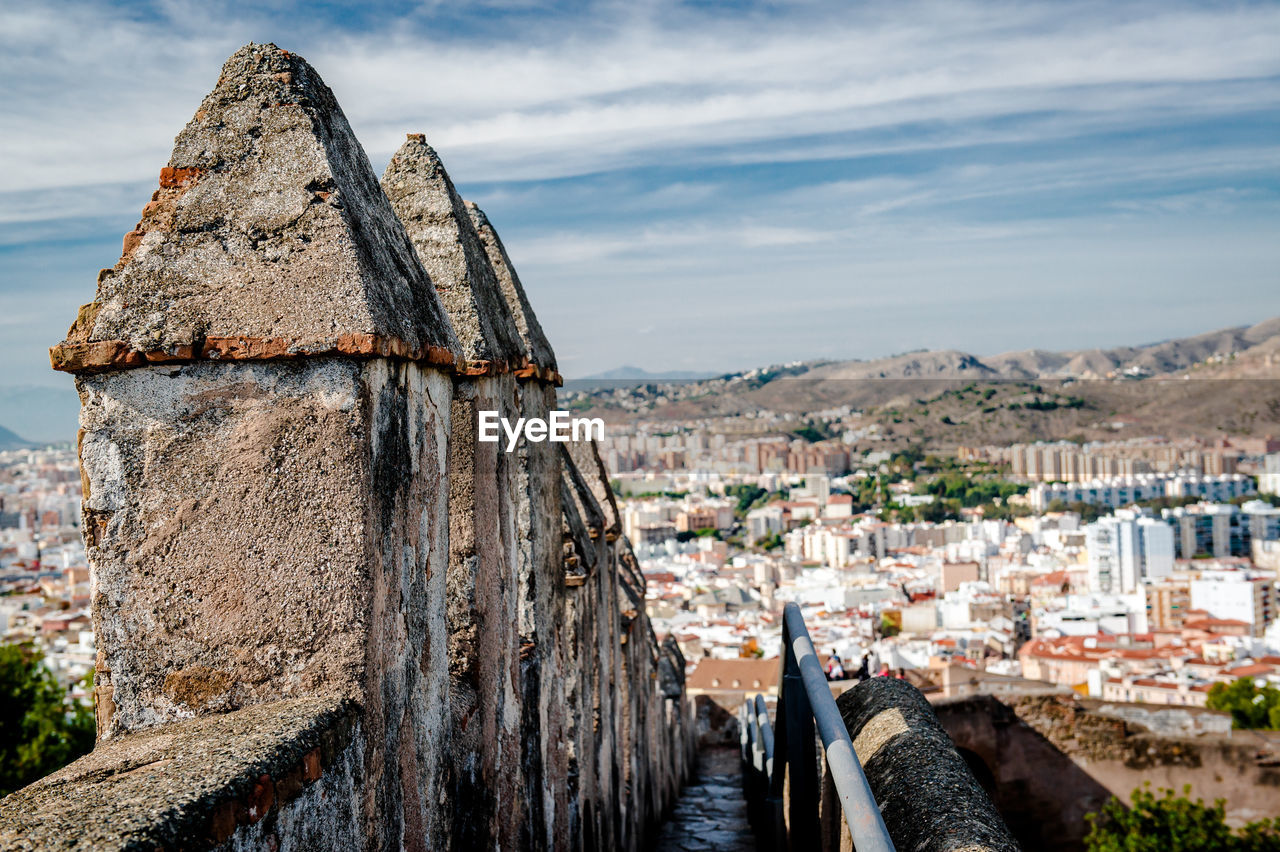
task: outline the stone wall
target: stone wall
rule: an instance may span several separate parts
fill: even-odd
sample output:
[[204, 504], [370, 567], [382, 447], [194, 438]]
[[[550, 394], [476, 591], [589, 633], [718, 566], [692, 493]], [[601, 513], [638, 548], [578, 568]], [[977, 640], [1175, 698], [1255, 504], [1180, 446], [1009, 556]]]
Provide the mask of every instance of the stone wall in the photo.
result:
[[[951, 742], [926, 698], [905, 680], [874, 676], [842, 694], [835, 700], [895, 848], [929, 852], [1016, 852], [1020, 848], [983, 787]], [[839, 828], [840, 848], [850, 848], [849, 837], [835, 799], [835, 787], [829, 776], [823, 780], [823, 822], [826, 833]]]
[[0, 810], [0, 845], [107, 848], [639, 849], [645, 846], [692, 764], [693, 725], [678, 648], [658, 644], [644, 611], [644, 587], [594, 444], [522, 443], [515, 452], [477, 439], [477, 411], [542, 418], [555, 407], [556, 361], [502, 242], [483, 212], [462, 200], [424, 137], [412, 134], [378, 181], [331, 93], [306, 61], [271, 44], [238, 50], [185, 130], [116, 266], [99, 276], [98, 292], [51, 355], [55, 368], [74, 373], [80, 393], [84, 526], [94, 588], [99, 744], [92, 754], [6, 800]]
[[1132, 791], [1145, 783], [1182, 792], [1183, 785], [1191, 785], [1191, 798], [1226, 799], [1227, 822], [1236, 825], [1280, 812], [1280, 768], [1268, 741], [1253, 732], [1237, 731], [1225, 736], [1211, 734], [1171, 736], [1159, 735], [1110, 713], [1099, 713], [1072, 697], [1035, 696], [1005, 704], [988, 696], [936, 703], [935, 710], [943, 726], [988, 791], [1012, 831], [1026, 848], [1080, 850], [1088, 827], [1083, 815], [1097, 811], [1113, 795], [1127, 802]]

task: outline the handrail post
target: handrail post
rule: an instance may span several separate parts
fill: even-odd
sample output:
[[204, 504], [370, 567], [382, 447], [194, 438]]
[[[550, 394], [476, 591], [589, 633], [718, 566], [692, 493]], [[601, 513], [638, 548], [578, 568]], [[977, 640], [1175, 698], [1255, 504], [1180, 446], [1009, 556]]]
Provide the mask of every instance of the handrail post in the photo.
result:
[[798, 850], [818, 849], [819, 843], [817, 757], [816, 753], [814, 717], [801, 672], [792, 650], [789, 646], [786, 650], [786, 663], [782, 689], [788, 708], [786, 725], [788, 744], [786, 760], [787, 786], [787, 817], [790, 848]]
[[790, 757], [790, 726], [788, 722], [793, 706], [789, 705], [787, 692], [785, 688], [788, 658], [786, 649], [790, 646], [789, 628], [784, 618], [782, 629], [783, 652], [781, 656], [774, 719], [774, 758], [771, 771], [767, 779], [768, 789], [766, 800], [770, 807], [768, 813], [769, 825], [768, 842], [761, 847], [787, 852], [789, 848], [787, 818], [784, 812], [786, 800], [786, 778]]
[[771, 776], [775, 761], [775, 749], [773, 732], [769, 722], [767, 704], [763, 695], [757, 694], [754, 703], [754, 711], [757, 722], [757, 727], [761, 734], [762, 750], [764, 761], [762, 768], [766, 778]]

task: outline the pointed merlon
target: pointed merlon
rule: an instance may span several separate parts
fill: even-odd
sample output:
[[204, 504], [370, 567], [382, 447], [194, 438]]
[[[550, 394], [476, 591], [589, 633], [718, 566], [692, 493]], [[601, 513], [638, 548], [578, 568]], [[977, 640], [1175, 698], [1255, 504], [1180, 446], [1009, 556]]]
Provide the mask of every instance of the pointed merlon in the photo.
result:
[[603, 530], [613, 540], [622, 534], [620, 515], [610, 482], [609, 475], [594, 440], [569, 441], [565, 446], [576, 470], [589, 490], [603, 518]]
[[586, 476], [579, 468], [570, 450], [561, 443], [561, 460], [565, 482], [570, 486], [570, 496], [576, 507], [577, 514], [593, 540], [600, 538], [605, 532], [607, 518], [597, 502]]
[[521, 336], [527, 360], [531, 363], [553, 375], [558, 369], [554, 352], [542, 329], [502, 242], [484, 212], [474, 202], [465, 202], [469, 215], [481, 239]]
[[461, 199], [437, 155], [420, 134], [411, 134], [392, 158], [382, 178], [382, 186], [409, 235], [443, 303], [468, 360], [480, 365], [493, 365], [496, 373], [523, 366], [525, 350], [489, 259]]
[[462, 350], [427, 274], [331, 91], [305, 60], [273, 45], [249, 44], [228, 58], [215, 87], [177, 138], [168, 166], [161, 170], [159, 187], [134, 230], [125, 236], [122, 256], [114, 269], [101, 273], [96, 301], [82, 310], [66, 341], [52, 352], [55, 367], [73, 372], [206, 357], [256, 359], [332, 353], [388, 355], [455, 363]]

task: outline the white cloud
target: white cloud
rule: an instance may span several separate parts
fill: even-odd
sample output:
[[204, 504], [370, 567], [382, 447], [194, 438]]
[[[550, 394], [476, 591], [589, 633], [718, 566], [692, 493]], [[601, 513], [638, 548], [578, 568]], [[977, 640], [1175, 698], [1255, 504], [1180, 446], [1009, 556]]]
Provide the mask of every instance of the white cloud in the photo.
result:
[[85, 4], [63, 9], [7, 9], [0, 13], [5, 55], [0, 67], [10, 85], [0, 98], [7, 119], [0, 141], [7, 190], [151, 179], [175, 134], [212, 83], [221, 60], [252, 30], [303, 50], [333, 87], [374, 159], [385, 159], [410, 129], [425, 131], [462, 180], [539, 179], [650, 162], [669, 162], [691, 149], [898, 127], [910, 123], [962, 124], [1028, 113], [1053, 114], [1021, 130], [1057, 139], [1101, 123], [1122, 127], [1151, 121], [1154, 113], [1207, 114], [1277, 105], [1279, 7], [1267, 4], [1222, 11], [1163, 3], [1118, 9], [1104, 4], [969, 3], [872, 5], [859, 11], [812, 6], [767, 24], [730, 15], [692, 25], [669, 7], [606, 7], [599, 18], [557, 30], [534, 28], [505, 40], [455, 40], [446, 32], [387, 23], [385, 31], [343, 34], [304, 20], [284, 31], [277, 19], [230, 23], [191, 3], [169, 4], [170, 19], [152, 22], [120, 14], [119, 8]]
[[[1238, 313], [1276, 312], [1274, 217], [1203, 233], [1208, 218], [1274, 206], [1280, 144], [1256, 132], [1233, 132], [1260, 114], [1274, 123], [1280, 100], [1280, 4], [1208, 6], [1179, 2], [928, 2], [779, 5], [767, 14], [694, 11], [671, 2], [607, 3], [577, 17], [530, 18], [509, 29], [485, 20], [467, 36], [440, 25], [434, 14], [484, 16], [459, 4], [435, 4], [361, 32], [273, 2], [234, 17], [192, 0], [161, 0], [160, 15], [84, 0], [51, 7], [0, 0], [0, 244], [30, 243], [136, 218], [173, 143], [231, 52], [249, 40], [273, 40], [308, 57], [333, 88], [377, 167], [411, 131], [422, 131], [441, 152], [464, 193], [473, 185], [494, 221], [519, 220], [505, 238], [552, 339], [595, 367], [633, 360], [651, 369], [692, 364], [729, 368], [805, 356], [809, 345], [834, 354], [872, 355], [924, 345], [983, 349], [971, 339], [1023, 333], [993, 346], [1089, 345], [1061, 322], [1091, 298], [1120, 305], [1089, 322], [1119, 341], [1175, 333], [1160, 323], [1176, 315], [1192, 331], [1225, 291], [1202, 282], [1232, 281], [1228, 299]], [[100, 248], [63, 256], [18, 247], [24, 264], [4, 269], [3, 308], [23, 320], [24, 369], [46, 371], [45, 355], [27, 342], [56, 340], [77, 302], [90, 294]], [[630, 354], [633, 327], [643, 329], [648, 358]], [[1083, 197], [1087, 211], [1069, 211], [1062, 199]], [[29, 280], [58, 291], [57, 308]], [[884, 166], [885, 154], [913, 167]], [[50, 305], [45, 325], [31, 318]]]

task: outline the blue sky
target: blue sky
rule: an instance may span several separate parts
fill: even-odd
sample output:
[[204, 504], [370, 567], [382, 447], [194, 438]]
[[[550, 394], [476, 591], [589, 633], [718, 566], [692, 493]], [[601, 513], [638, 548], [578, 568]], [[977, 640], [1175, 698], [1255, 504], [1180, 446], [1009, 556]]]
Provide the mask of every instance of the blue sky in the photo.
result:
[[322, 3], [58, 3], [40, 7], [0, 0], [0, 364], [0, 385], [69, 384], [48, 370], [46, 352], [93, 293], [97, 268], [113, 265], [178, 131], [213, 84], [224, 58], [246, 41], [273, 41], [308, 58], [332, 87], [379, 172], [408, 130], [427, 134], [465, 196], [481, 203], [504, 237], [567, 376], [580, 376], [628, 363], [655, 370], [724, 370], [804, 358], [870, 357], [919, 348], [959, 348], [982, 354], [1022, 348], [1070, 348], [1147, 342], [1280, 315], [1280, 3], [901, 2], [887, 3]]

